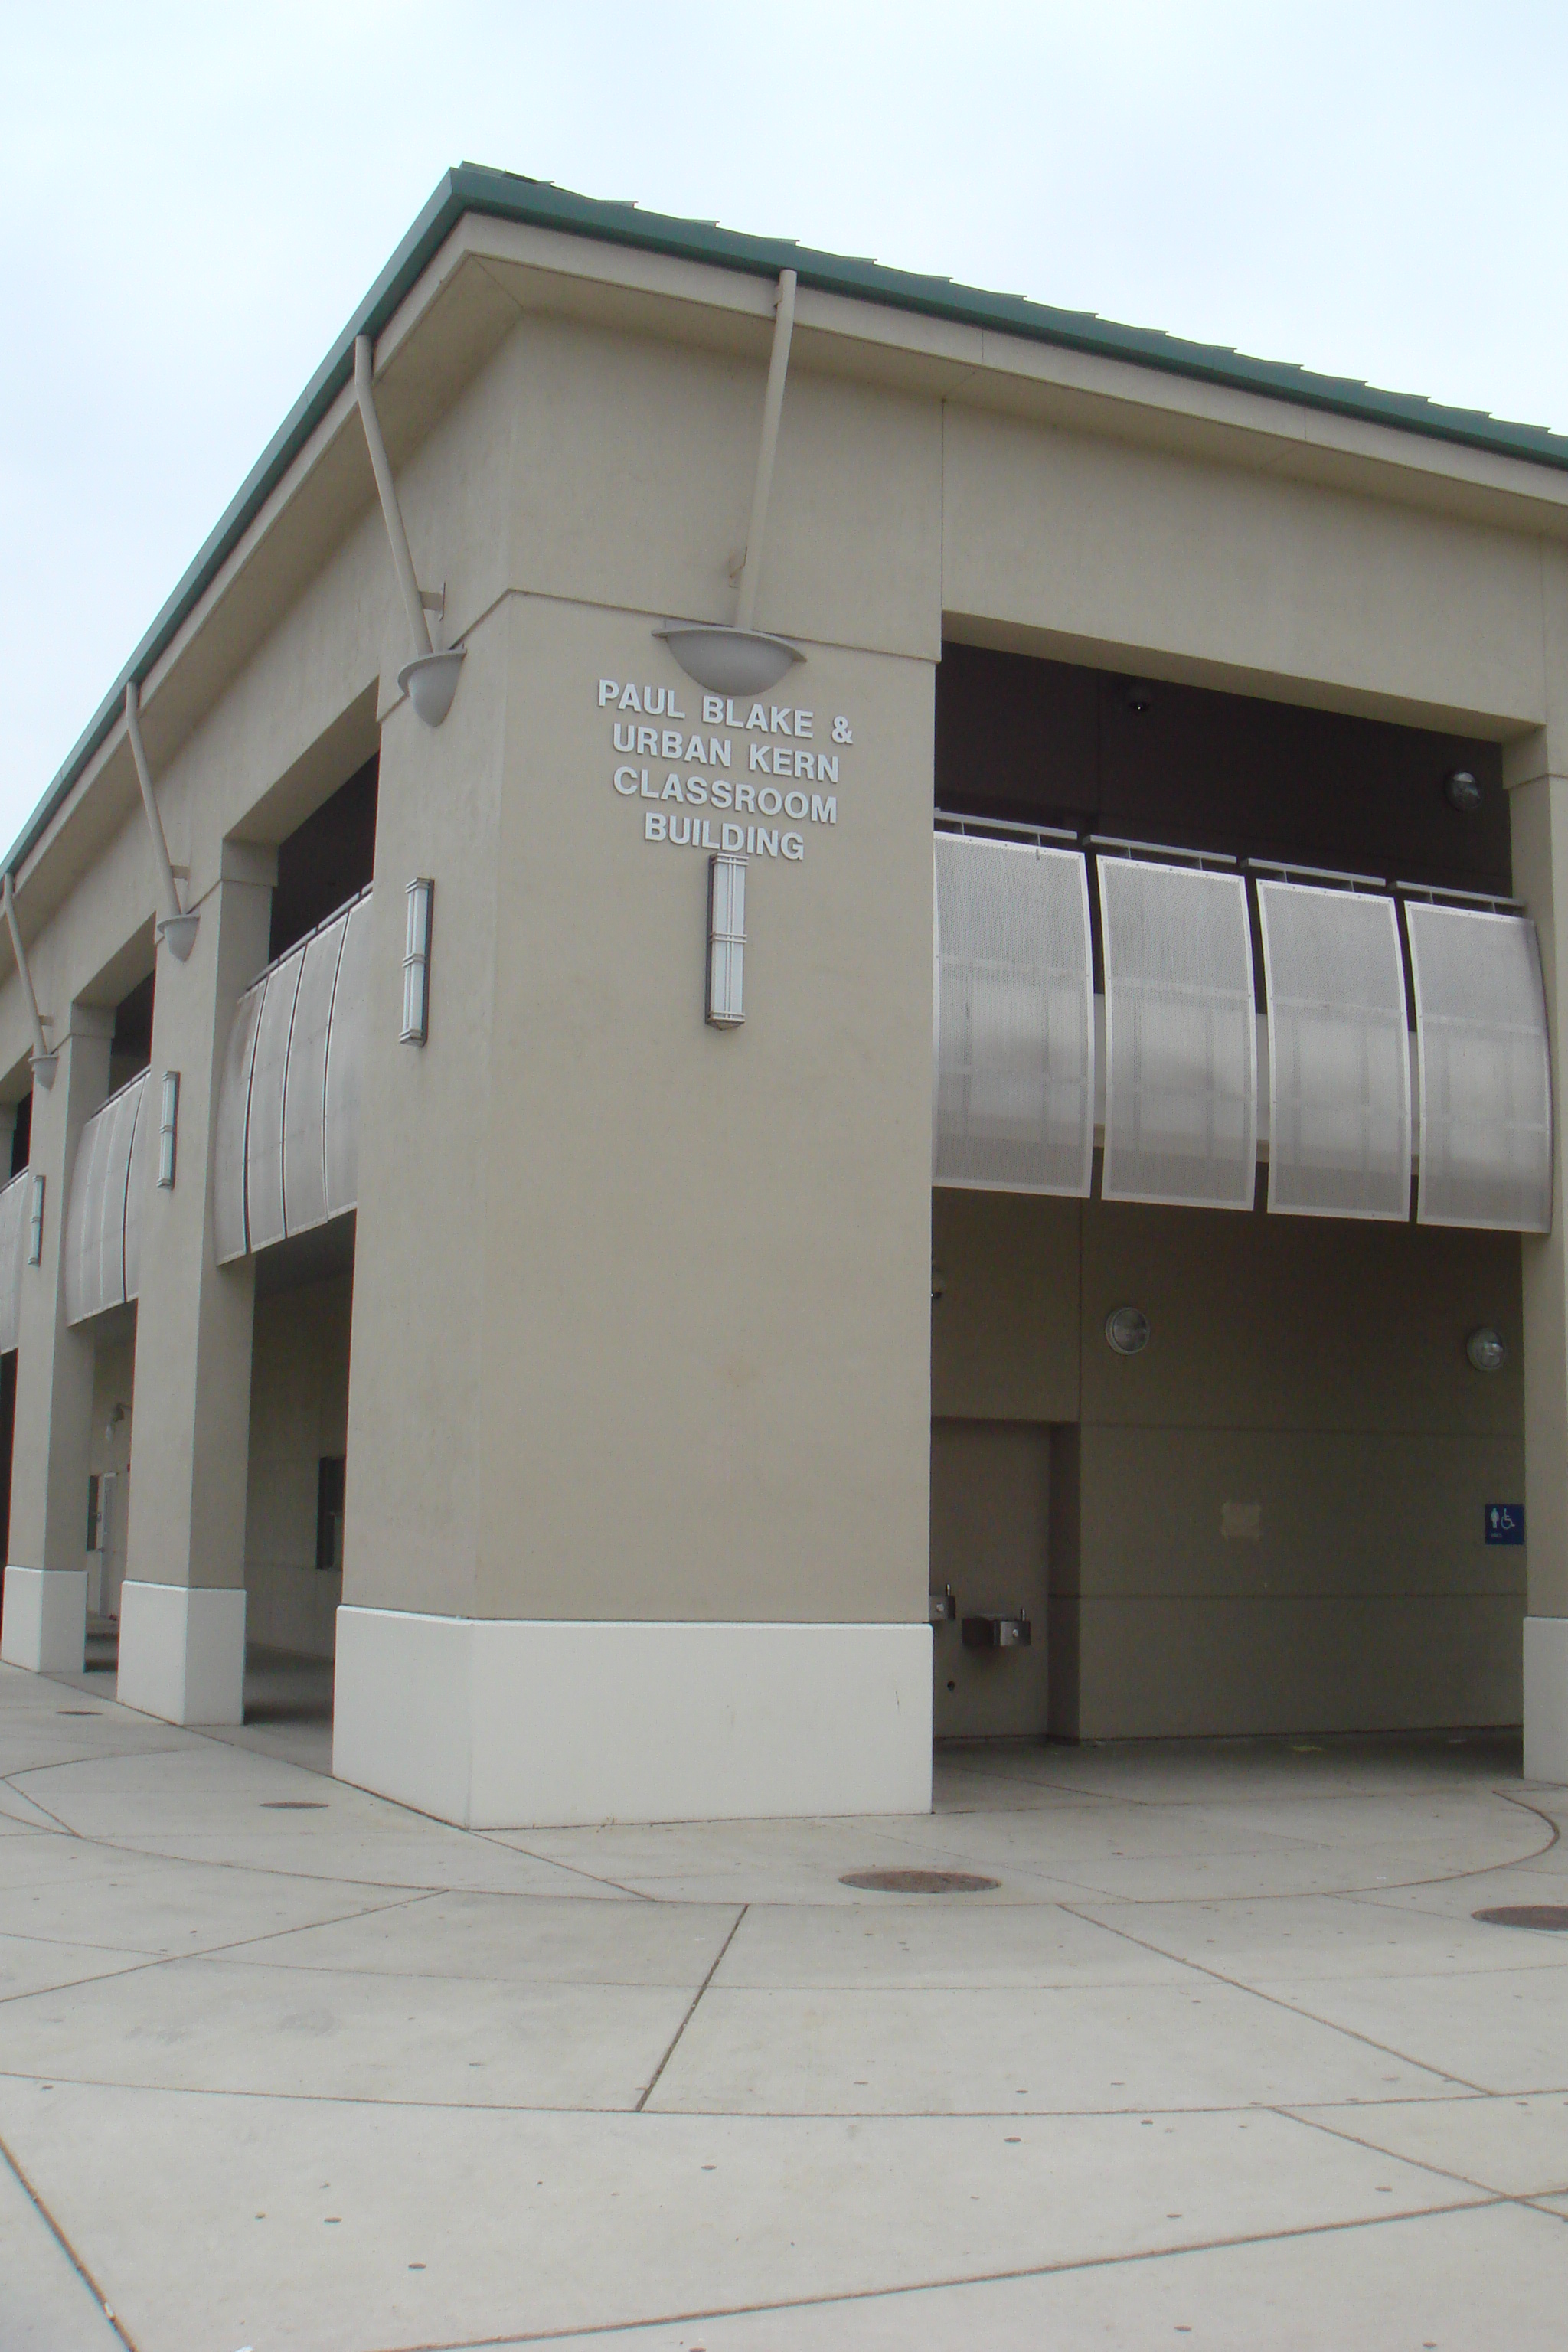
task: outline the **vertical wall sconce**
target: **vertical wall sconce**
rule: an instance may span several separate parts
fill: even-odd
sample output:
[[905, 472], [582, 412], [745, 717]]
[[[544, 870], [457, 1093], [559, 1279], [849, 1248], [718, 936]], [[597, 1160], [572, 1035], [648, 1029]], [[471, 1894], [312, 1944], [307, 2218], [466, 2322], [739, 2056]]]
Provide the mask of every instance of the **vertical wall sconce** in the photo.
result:
[[41, 1265], [45, 1193], [45, 1177], [42, 1171], [35, 1171], [32, 1181], [27, 1263], [34, 1267]]
[[163, 1076], [162, 1110], [159, 1139], [158, 1186], [163, 1189], [173, 1189], [175, 1180], [177, 1125], [180, 1076], [179, 1071], [166, 1071]]
[[706, 1019], [710, 1024], [724, 1027], [740, 1026], [743, 1021], [743, 980], [745, 858], [719, 853], [709, 859], [709, 927]]
[[419, 877], [406, 885], [407, 909], [404, 973], [404, 1000], [401, 1041], [422, 1045], [428, 1040], [429, 961], [434, 884], [430, 878]]

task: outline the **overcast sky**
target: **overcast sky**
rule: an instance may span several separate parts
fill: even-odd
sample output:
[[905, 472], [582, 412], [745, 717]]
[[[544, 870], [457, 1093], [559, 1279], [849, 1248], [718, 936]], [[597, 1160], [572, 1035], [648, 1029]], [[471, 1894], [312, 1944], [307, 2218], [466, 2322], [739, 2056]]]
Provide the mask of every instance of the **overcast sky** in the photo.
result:
[[1, 659], [6, 726], [0, 766], [0, 840], [12, 841], [153, 615], [447, 165], [469, 158], [608, 197], [830, 247], [1568, 430], [1568, 311], [1562, 268], [1568, 10], [1527, 1], [1363, 0], [274, 0], [274, 5], [23, 7], [7, 0], [0, 124], [5, 339], [0, 367]]

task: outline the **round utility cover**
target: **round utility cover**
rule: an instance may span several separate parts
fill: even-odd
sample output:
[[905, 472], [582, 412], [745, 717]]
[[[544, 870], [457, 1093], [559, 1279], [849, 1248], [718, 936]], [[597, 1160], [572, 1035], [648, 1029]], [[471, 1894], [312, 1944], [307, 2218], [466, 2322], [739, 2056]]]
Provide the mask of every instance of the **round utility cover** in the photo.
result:
[[883, 1869], [847, 1874], [841, 1877], [840, 1884], [858, 1889], [892, 1894], [915, 1895], [965, 1894], [990, 1891], [1000, 1884], [995, 1878], [963, 1872], [913, 1869]]
[[1568, 1905], [1521, 1905], [1481, 1909], [1471, 1916], [1481, 1923], [1540, 1931], [1568, 1933]]

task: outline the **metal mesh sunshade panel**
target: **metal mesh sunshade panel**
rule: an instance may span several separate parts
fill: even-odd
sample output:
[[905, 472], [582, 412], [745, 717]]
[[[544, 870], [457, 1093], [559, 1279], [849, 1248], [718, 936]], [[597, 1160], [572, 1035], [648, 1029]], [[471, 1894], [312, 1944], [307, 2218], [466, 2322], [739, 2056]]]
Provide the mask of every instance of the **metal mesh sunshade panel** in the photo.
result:
[[283, 1108], [283, 1176], [285, 1220], [289, 1235], [320, 1224], [326, 1220], [325, 1089], [329, 1028], [347, 916], [345, 911], [318, 931], [306, 945], [288, 1051]]
[[936, 839], [936, 972], [933, 1181], [940, 1185], [1079, 1195], [1089, 1192], [1094, 1118], [1094, 1015], [1086, 863], [1071, 851], [939, 834]]
[[1132, 859], [1100, 858], [1099, 870], [1105, 964], [1107, 1064], [1103, 1196], [1110, 1199], [1249, 1209], [1253, 1204], [1256, 1160], [1257, 1045], [1250, 933], [1244, 881], [1239, 877]]
[[360, 1097], [363, 1060], [372, 898], [367, 891], [348, 910], [330, 1020], [325, 1088], [326, 1213], [333, 1217], [357, 1206]]
[[283, 1097], [289, 1038], [303, 958], [303, 950], [299, 948], [279, 961], [268, 975], [250, 1073], [246, 1155], [246, 1211], [248, 1244], [253, 1251], [282, 1240], [286, 1234], [283, 1185]]
[[1408, 1218], [1411, 1162], [1411, 1104], [1407, 1014], [1396, 910], [1391, 898], [1262, 880], [1258, 898], [1268, 1000], [1270, 1104], [1268, 1204], [1271, 1212], [1402, 1221]]
[[129, 1173], [138, 1111], [146, 1076], [145, 1071], [119, 1091], [84, 1125], [77, 1148], [68, 1192], [64, 1241], [64, 1281], [67, 1321], [74, 1324], [125, 1302], [125, 1233]]
[[30, 1213], [31, 1172], [25, 1169], [0, 1190], [0, 1353], [14, 1351], [18, 1347], [22, 1281]]
[[139, 1298], [143, 1216], [149, 1192], [155, 1185], [162, 1087], [155, 1088], [150, 1071], [142, 1073], [131, 1144], [125, 1209], [123, 1257], [125, 1298], [127, 1302]]
[[1406, 912], [1416, 1011], [1420, 1104], [1419, 1223], [1542, 1233], [1550, 1229], [1552, 1204], [1551, 1096], [1544, 998], [1534, 924], [1524, 918], [1407, 902]]
[[245, 1256], [248, 1246], [246, 1216], [246, 1160], [250, 1078], [258, 1028], [266, 990], [265, 979], [257, 981], [240, 998], [230, 1032], [220, 1085], [214, 1140], [214, 1213], [216, 1257], [221, 1265]]

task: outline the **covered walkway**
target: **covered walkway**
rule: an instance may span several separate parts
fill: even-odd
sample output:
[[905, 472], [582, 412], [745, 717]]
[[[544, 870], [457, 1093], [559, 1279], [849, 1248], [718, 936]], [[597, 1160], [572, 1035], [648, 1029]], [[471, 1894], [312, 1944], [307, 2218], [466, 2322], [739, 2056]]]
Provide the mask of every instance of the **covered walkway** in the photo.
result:
[[[218, 1738], [171, 1729], [82, 1686], [0, 1671], [0, 2264], [7, 2347], [448, 2347], [557, 2339], [651, 2352], [1176, 2341], [1206, 2347], [1556, 2345], [1568, 2249], [1568, 1935], [1479, 1923], [1484, 1908], [1568, 1904], [1562, 1792], [1521, 1784], [1516, 1744], [1485, 1738], [954, 1748], [940, 1752], [933, 1816], [467, 1834], [321, 1777], [321, 1731], [278, 1685], [271, 1720]], [[980, 1889], [926, 1894], [846, 1883], [886, 1871], [994, 1880]]]

